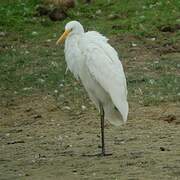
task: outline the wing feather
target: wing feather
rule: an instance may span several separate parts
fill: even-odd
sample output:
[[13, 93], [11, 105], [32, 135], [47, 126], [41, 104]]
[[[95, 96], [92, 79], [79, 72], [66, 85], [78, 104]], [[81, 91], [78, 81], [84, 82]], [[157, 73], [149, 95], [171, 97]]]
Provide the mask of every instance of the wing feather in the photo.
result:
[[[127, 119], [128, 110], [127, 95], [127, 91], [126, 80], [123, 68], [121, 62], [118, 57], [117, 53], [107, 42], [102, 39], [102, 40], [97, 41], [97, 37], [91, 35], [91, 38], [88, 36], [84, 38], [81, 49], [83, 53], [86, 57], [85, 58], [85, 63], [89, 71], [92, 75], [99, 83], [110, 96], [114, 104], [118, 109], [121, 113], [124, 121], [128, 120]], [[101, 36], [99, 33], [99, 38], [100, 40]], [[86, 43], [86, 46], [83, 44]]]
[[85, 33], [86, 38], [90, 39], [94, 38], [93, 39], [97, 41], [102, 41], [107, 42], [108, 40], [108, 38], [107, 38], [99, 33], [100, 32], [93, 31], [89, 31]]

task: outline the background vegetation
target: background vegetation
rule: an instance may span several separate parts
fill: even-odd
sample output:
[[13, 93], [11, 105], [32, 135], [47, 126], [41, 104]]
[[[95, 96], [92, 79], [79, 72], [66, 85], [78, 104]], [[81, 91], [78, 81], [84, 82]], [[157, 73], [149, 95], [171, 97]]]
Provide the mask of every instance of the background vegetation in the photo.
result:
[[[76, 7], [68, 11], [68, 17], [62, 21], [51, 21], [48, 16], [38, 16], [37, 8], [42, 1], [38, 0], [0, 0], [0, 179], [7, 180], [33, 180], [40, 180], [81, 179], [85, 180], [101, 179], [105, 180], [150, 179], [156, 180], [161, 179], [165, 180], [180, 179], [180, 133], [179, 129], [180, 121], [180, 11], [180, 0], [93, 0], [91, 4], [85, 4], [83, 0], [78, 0]], [[100, 122], [98, 118], [98, 113], [81, 85], [72, 77], [71, 73], [65, 74], [66, 65], [64, 58], [63, 46], [55, 46], [56, 41], [64, 30], [65, 24], [72, 20], [79, 20], [86, 30], [96, 30], [108, 37], [111, 44], [117, 51], [123, 64], [127, 79], [128, 87], [128, 100], [130, 107], [127, 124], [120, 127], [111, 127], [106, 121], [105, 134], [107, 151], [112, 152], [113, 156], [103, 157], [85, 157], [84, 154], [92, 154], [100, 151]]]
[[[22, 0], [1, 0], [0, 13], [0, 71], [0, 94], [1, 98], [14, 96], [31, 94], [35, 92], [42, 92], [54, 94], [54, 91], [61, 93], [63, 90], [64, 83], [70, 86], [69, 92], [75, 89], [71, 75], [66, 76], [66, 82], [64, 79], [65, 66], [63, 48], [55, 46], [56, 40], [63, 31], [65, 24], [71, 20], [79, 20], [84, 26], [86, 30], [95, 30], [100, 32], [109, 38], [111, 43], [116, 49], [120, 55], [124, 64], [127, 77], [129, 92], [129, 98], [133, 101], [138, 101], [144, 105], [155, 104], [166, 101], [179, 101], [180, 97], [180, 78], [179, 74], [180, 64], [179, 60], [180, 38], [179, 23], [180, 25], [180, 1], [176, 0], [170, 0], [166, 1], [162, 0], [157, 1], [151, 0], [139, 0], [135, 1], [119, 0], [96, 0], [91, 4], [87, 5], [80, 0], [75, 8], [68, 11], [68, 17], [64, 21], [52, 22], [47, 16], [37, 16], [36, 8], [40, 1], [36, 0], [30, 0], [26, 1]], [[75, 83], [75, 86], [80, 86]]]

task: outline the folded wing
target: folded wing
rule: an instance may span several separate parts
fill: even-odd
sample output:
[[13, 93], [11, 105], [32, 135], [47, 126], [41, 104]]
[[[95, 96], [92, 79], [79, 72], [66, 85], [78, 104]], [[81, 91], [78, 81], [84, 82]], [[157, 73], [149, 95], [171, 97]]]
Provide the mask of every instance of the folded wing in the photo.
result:
[[91, 34], [86, 33], [81, 44], [81, 49], [83, 54], [85, 54], [85, 63], [89, 71], [92, 75], [95, 80], [99, 83], [110, 96], [114, 104], [121, 114], [123, 118], [124, 122], [125, 120], [126, 122], [128, 113], [127, 92], [126, 79], [125, 77], [123, 68], [121, 62], [118, 57], [117, 52], [109, 45], [105, 39], [105, 37], [101, 36], [99, 33]]

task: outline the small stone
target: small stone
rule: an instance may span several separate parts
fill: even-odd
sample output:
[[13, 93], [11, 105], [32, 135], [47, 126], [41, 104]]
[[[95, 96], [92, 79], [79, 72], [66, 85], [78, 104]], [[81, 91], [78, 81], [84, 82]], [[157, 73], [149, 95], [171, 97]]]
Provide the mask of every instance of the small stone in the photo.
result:
[[32, 108], [30, 107], [26, 109], [25, 108], [25, 112], [29, 112], [32, 111]]
[[47, 39], [46, 42], [51, 42], [53, 40], [51, 39]]
[[32, 34], [33, 36], [37, 36], [39, 34], [35, 31], [33, 31]]
[[149, 83], [153, 85], [155, 82], [155, 80], [154, 79], [150, 79], [149, 82]]
[[63, 140], [63, 138], [60, 134], [57, 139], [57, 140], [62, 142]]
[[150, 41], [155, 41], [157, 39], [154, 37], [150, 39], [152, 40]]
[[31, 90], [33, 88], [31, 87], [27, 87], [23, 88], [24, 91]]
[[83, 105], [81, 106], [82, 110], [86, 110], [86, 106]]
[[64, 85], [62, 83], [58, 86], [60, 87], [64, 87]]
[[6, 36], [6, 33], [4, 32], [0, 32], [0, 36], [2, 37]]
[[7, 133], [5, 134], [7, 138], [8, 137], [10, 136], [10, 133]]
[[158, 61], [154, 61], [154, 64], [158, 64], [160, 62]]
[[93, 176], [96, 176], [96, 173], [94, 171]]
[[130, 44], [133, 46], [131, 47], [136, 47], [138, 45], [134, 43]]
[[37, 80], [41, 83], [44, 83], [46, 81], [44, 79], [40, 78]]
[[51, 63], [52, 66], [57, 67], [58, 67], [58, 66], [57, 62], [53, 61]]
[[108, 14], [108, 19], [111, 20], [119, 18], [119, 16], [115, 14], [110, 14], [109, 16]]
[[64, 105], [63, 110], [70, 110], [72, 109], [68, 106], [65, 106]]
[[102, 11], [100, 9], [96, 11], [97, 16], [98, 15], [102, 13]]

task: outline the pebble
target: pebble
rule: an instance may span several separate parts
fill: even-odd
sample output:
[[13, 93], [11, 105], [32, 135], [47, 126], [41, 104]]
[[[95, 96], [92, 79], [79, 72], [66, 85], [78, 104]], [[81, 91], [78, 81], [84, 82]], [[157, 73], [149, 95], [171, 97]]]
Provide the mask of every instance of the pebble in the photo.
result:
[[35, 36], [39, 34], [35, 31], [33, 31], [32, 34], [34, 36]]
[[46, 81], [44, 79], [40, 78], [37, 80], [41, 83], [44, 83]]
[[57, 91], [55, 88], [54, 93], [58, 93], [58, 89]]
[[10, 133], [8, 133], [4, 134], [8, 137], [10, 136]]
[[132, 43], [132, 47], [136, 47], [137, 45], [138, 44]]
[[31, 90], [33, 88], [31, 87], [27, 87], [23, 88], [24, 91]]
[[69, 106], [65, 106], [61, 109], [66, 110], [71, 110], [71, 108]]
[[154, 41], [157, 39], [154, 37], [149, 40]]
[[46, 42], [51, 42], [53, 40], [51, 39], [47, 39]]
[[101, 14], [102, 12], [100, 9], [96, 11], [96, 14]]
[[58, 67], [58, 64], [56, 62], [52, 61], [51, 64], [52, 66], [57, 67]]
[[86, 106], [83, 105], [81, 106], [82, 110], [86, 110]]
[[5, 35], [6, 37], [6, 33], [4, 32], [0, 32], [0, 36], [4, 37]]

